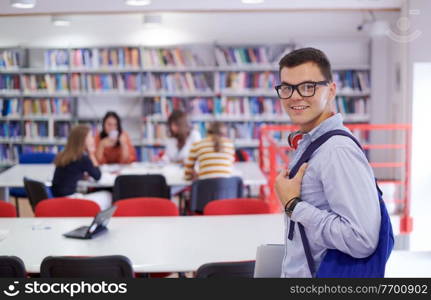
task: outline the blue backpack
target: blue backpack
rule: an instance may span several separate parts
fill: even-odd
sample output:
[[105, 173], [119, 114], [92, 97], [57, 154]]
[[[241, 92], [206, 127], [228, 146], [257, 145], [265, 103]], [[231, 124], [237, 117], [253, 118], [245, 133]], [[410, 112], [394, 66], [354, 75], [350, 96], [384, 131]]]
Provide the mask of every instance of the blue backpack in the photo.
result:
[[[376, 188], [379, 198], [381, 217], [381, 223], [377, 248], [374, 253], [365, 258], [355, 258], [347, 254], [335, 249], [328, 249], [317, 271], [315, 266], [306, 234], [303, 225], [298, 223], [300, 233], [302, 242], [311, 274], [318, 278], [380, 278], [384, 277], [386, 264], [394, 245], [394, 238], [390, 219], [385, 205], [382, 198], [382, 193], [376, 182]], [[342, 135], [350, 138], [363, 150], [359, 142], [349, 133], [343, 130], [333, 130], [322, 135], [309, 145], [297, 163], [290, 172], [289, 177], [294, 177], [302, 164], [309, 161], [314, 151], [330, 138], [335, 135]], [[292, 237], [295, 222], [290, 221], [289, 236]]]

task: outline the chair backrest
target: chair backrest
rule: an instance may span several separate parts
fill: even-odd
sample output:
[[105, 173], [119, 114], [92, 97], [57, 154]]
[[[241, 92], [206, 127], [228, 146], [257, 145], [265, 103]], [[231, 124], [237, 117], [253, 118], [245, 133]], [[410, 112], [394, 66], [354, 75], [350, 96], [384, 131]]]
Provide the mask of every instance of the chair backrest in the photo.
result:
[[228, 215], [251, 214], [265, 214], [270, 213], [270, 209], [267, 203], [262, 200], [257, 199], [245, 198], [237, 198], [235, 199], [231, 199], [215, 200], [208, 203], [204, 208], [204, 215]]
[[46, 187], [46, 185], [42, 182], [34, 180], [24, 177], [24, 187], [28, 196], [31, 205], [33, 209], [34, 210], [37, 204], [38, 203], [43, 200], [47, 199], [52, 198], [52, 195], [50, 189]]
[[35, 217], [94, 217], [99, 211], [100, 213], [100, 208], [98, 204], [92, 201], [84, 199], [64, 198], [54, 198], [50, 199], [47, 199], [40, 202], [36, 205], [35, 212]]
[[131, 198], [117, 201], [115, 204], [117, 208], [114, 214], [115, 217], [128, 216], [128, 217], [139, 216], [178, 216], [179, 214], [178, 208], [176, 204], [167, 199], [163, 198]]
[[170, 199], [170, 189], [166, 182], [164, 175], [154, 174], [149, 175], [121, 175], [117, 177], [114, 184], [113, 193], [113, 201], [124, 199], [140, 197], [153, 197]]
[[46, 164], [51, 163], [54, 161], [56, 154], [47, 152], [31, 152], [27, 153], [24, 153], [19, 155], [19, 163], [22, 164]]
[[196, 278], [229, 278], [238, 277], [249, 278], [253, 278], [254, 269], [255, 265], [255, 261], [244, 261], [240, 262], [233, 262], [211, 263], [205, 264], [199, 267], [196, 273]]
[[0, 200], [0, 217], [16, 217], [17, 215], [15, 206], [10, 203], [3, 201]]
[[26, 272], [25, 267], [23, 262], [19, 257], [13, 256], [0, 256], [0, 277], [3, 278], [25, 278], [26, 276]]
[[285, 253], [285, 244], [265, 244], [258, 246], [256, 254], [256, 259], [254, 273], [254, 278], [280, 278], [281, 274], [282, 264]]
[[243, 183], [241, 178], [236, 176], [232, 177], [225, 177], [205, 179], [198, 180], [192, 183], [192, 187], [190, 209], [193, 212], [202, 212], [206, 204], [214, 200], [225, 199], [242, 198], [243, 194]]
[[132, 278], [134, 273], [130, 260], [126, 257], [121, 255], [114, 255], [110, 256], [88, 257], [59, 257], [49, 256], [44, 259], [41, 264], [40, 275], [43, 278], [122, 278]]

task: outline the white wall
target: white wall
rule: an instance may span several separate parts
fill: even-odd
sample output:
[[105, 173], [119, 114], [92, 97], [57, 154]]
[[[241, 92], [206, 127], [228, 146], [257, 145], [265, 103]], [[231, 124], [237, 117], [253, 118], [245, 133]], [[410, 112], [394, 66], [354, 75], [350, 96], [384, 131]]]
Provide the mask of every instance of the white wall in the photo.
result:
[[407, 110], [412, 121], [413, 130], [412, 153], [411, 195], [412, 203], [412, 213], [414, 220], [414, 224], [413, 235], [420, 237], [412, 240], [412, 249], [431, 249], [431, 239], [429, 236], [429, 229], [431, 225], [430, 213], [431, 209], [431, 194], [429, 188], [431, 181], [431, 160], [429, 155], [431, 144], [429, 136], [431, 105], [430, 89], [431, 79], [431, 21], [430, 17], [431, 9], [431, 1], [425, 0], [411, 0], [408, 7], [405, 10], [405, 15], [409, 17], [410, 23], [410, 27], [404, 33], [408, 55], [407, 68], [407, 79], [408, 77], [407, 93], [408, 97]]
[[[285, 43], [294, 38], [298, 40], [305, 38], [347, 37], [351, 39], [368, 36], [367, 29], [359, 33], [356, 28], [367, 15], [361, 12], [324, 12], [242, 13], [163, 13], [163, 29], [145, 29], [142, 23], [142, 15], [138, 14], [114, 15], [91, 15], [71, 16], [72, 26], [68, 27], [55, 27], [51, 25], [49, 16], [18, 17], [0, 17], [0, 47], [19, 45], [37, 47], [53, 47], [113, 45], [166, 45], [190, 43], [210, 43], [215, 41], [230, 43]], [[394, 21], [399, 16], [397, 12], [375, 13], [379, 19]]]

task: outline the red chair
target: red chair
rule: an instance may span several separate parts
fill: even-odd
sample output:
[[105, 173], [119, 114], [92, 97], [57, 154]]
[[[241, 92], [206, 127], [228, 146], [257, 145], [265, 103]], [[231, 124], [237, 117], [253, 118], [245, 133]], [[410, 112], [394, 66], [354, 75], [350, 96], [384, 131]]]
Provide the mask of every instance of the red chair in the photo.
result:
[[37, 204], [35, 208], [35, 216], [38, 217], [94, 217], [99, 211], [100, 213], [100, 208], [98, 204], [92, 201], [83, 199], [65, 198], [52, 198], [41, 201]]
[[227, 215], [250, 214], [263, 214], [270, 213], [270, 209], [268, 204], [263, 201], [258, 199], [242, 198], [237, 198], [235, 199], [231, 199], [215, 200], [208, 203], [204, 208], [204, 215]]
[[10, 203], [4, 202], [6, 201], [0, 201], [0, 217], [9, 217], [7, 218], [13, 217], [17, 217], [16, 209], [15, 206]]
[[[114, 203], [117, 207], [113, 217], [145, 217], [168, 216], [179, 216], [178, 208], [176, 204], [165, 198], [129, 198], [127, 199], [119, 200]], [[169, 276], [171, 273], [166, 272], [162, 273], [137, 274], [138, 277], [142, 276], [144, 277], [161, 278]]]
[[113, 217], [118, 217], [159, 216], [178, 216], [179, 214], [178, 208], [176, 204], [172, 202], [168, 199], [162, 198], [130, 198], [121, 200], [114, 202], [117, 207]]

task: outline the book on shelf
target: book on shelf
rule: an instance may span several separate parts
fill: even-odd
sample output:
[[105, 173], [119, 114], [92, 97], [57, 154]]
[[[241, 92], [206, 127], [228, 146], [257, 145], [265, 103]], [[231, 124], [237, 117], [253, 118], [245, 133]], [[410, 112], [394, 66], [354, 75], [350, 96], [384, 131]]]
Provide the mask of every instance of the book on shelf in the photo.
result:
[[19, 99], [17, 98], [0, 98], [0, 108], [1, 116], [6, 117], [19, 117], [21, 113], [21, 103]]
[[38, 92], [54, 93], [57, 92], [69, 92], [69, 85], [68, 78], [67, 74], [27, 74], [23, 76], [24, 91], [27, 93]]
[[45, 51], [45, 68], [48, 69], [67, 69], [69, 66], [69, 51], [66, 49], [50, 49]]
[[209, 80], [204, 73], [198, 72], [190, 73], [192, 72], [185, 72], [183, 73], [148, 73], [144, 76], [143, 81], [143, 91], [146, 92], [155, 92], [153, 93], [162, 92], [174, 93], [189, 92], [211, 92], [211, 88], [209, 82]]
[[337, 86], [338, 92], [345, 93], [369, 93], [371, 89], [370, 73], [371, 72], [367, 71], [345, 70], [343, 71], [337, 71], [333, 72], [333, 79]]
[[26, 121], [24, 123], [24, 138], [28, 140], [35, 139], [47, 139], [49, 136], [49, 126], [47, 122]]
[[22, 129], [21, 125], [19, 121], [10, 121], [8, 122], [0, 121], [0, 138], [5, 139], [10, 139], [14, 140], [19, 139], [22, 135]]
[[0, 91], [3, 90], [10, 90], [19, 91], [20, 89], [20, 80], [19, 75], [15, 74], [0, 74]]
[[217, 64], [220, 66], [238, 65], [239, 66], [249, 64], [269, 64], [269, 59], [267, 49], [267, 47], [229, 47], [215, 46], [215, 55]]
[[22, 153], [26, 153], [41, 152], [53, 153], [57, 153], [63, 150], [65, 146], [61, 145], [23, 145], [22, 148]]
[[97, 58], [97, 64], [92, 67], [96, 68], [140, 68], [140, 52], [139, 48], [131, 47], [125, 47], [123, 48], [105, 48], [93, 49], [94, 53]]
[[71, 129], [72, 126], [70, 122], [56, 122], [54, 125], [54, 137], [57, 139], [67, 139], [68, 135], [69, 136]]
[[339, 112], [344, 115], [353, 114], [363, 115], [367, 115], [369, 113], [369, 109], [368, 107], [369, 103], [369, 99], [365, 97], [356, 98], [352, 98], [344, 96], [336, 96], [335, 103], [335, 107], [337, 112]]
[[27, 98], [23, 100], [23, 116], [43, 116], [47, 117], [54, 116], [71, 116], [72, 112], [71, 101], [67, 98], [50, 98], [52, 99], [45, 98], [41, 98], [31, 99]]
[[142, 50], [143, 62], [143, 68], [166, 67], [192, 67], [205, 66], [204, 61], [195, 53], [191, 49], [173, 48], [169, 48], [149, 49], [145, 48]]
[[0, 50], [0, 69], [18, 69], [20, 65], [20, 56], [18, 51], [14, 50]]
[[[243, 71], [239, 72], [220, 72], [216, 73], [215, 78], [215, 87], [222, 92], [226, 89], [228, 89], [241, 92], [241, 91], [251, 89], [251, 90], [258, 89], [270, 90], [273, 91], [273, 87], [278, 83], [278, 76], [276, 72], [267, 71], [261, 72], [246, 72]], [[276, 96], [275, 93], [274, 91], [274, 96]]]
[[0, 163], [5, 164], [12, 164], [16, 163], [19, 155], [19, 147], [18, 145], [14, 145], [0, 144]]

